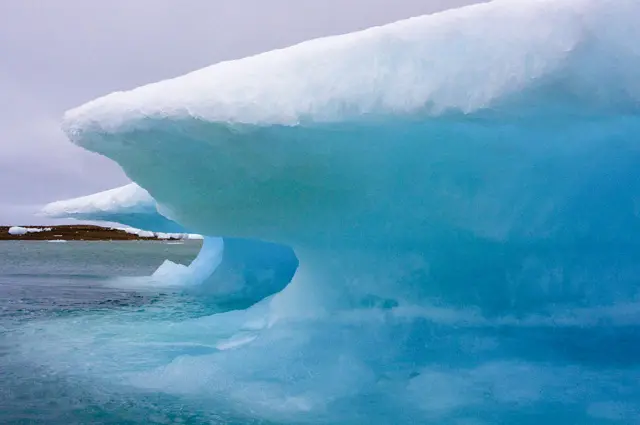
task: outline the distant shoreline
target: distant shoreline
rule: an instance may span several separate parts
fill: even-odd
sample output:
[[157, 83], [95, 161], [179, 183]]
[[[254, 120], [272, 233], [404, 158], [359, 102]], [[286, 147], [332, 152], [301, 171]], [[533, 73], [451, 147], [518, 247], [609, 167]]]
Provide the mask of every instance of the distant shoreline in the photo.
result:
[[[91, 225], [63, 225], [41, 226], [30, 225], [28, 226], [0, 226], [0, 241], [15, 240], [48, 241], [53, 241], [57, 240], [64, 241], [133, 241], [137, 240], [148, 241], [168, 241], [183, 240], [185, 239], [175, 237], [165, 238], [160, 238], [156, 236], [144, 237], [119, 229], [115, 229]], [[17, 227], [35, 230], [22, 234], [10, 234], [8, 230], [12, 227]]]

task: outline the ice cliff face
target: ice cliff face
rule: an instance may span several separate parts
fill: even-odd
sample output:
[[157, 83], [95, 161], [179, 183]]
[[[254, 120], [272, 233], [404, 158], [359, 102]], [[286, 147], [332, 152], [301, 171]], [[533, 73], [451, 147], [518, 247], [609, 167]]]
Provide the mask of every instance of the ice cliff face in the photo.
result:
[[[417, 18], [342, 36], [326, 38], [232, 62], [220, 63], [178, 78], [106, 96], [66, 113], [64, 127], [72, 142], [113, 159], [183, 227], [202, 234], [273, 242], [292, 247], [301, 263], [291, 284], [236, 316], [209, 318], [243, 343], [208, 355], [176, 359], [160, 372], [144, 371], [144, 385], [187, 394], [206, 393], [215, 399], [276, 420], [321, 422], [440, 423], [524, 423], [531, 417], [556, 423], [607, 420], [622, 424], [638, 406], [639, 387], [625, 377], [640, 377], [633, 350], [637, 348], [640, 247], [638, 209], [640, 150], [640, 29], [640, 2], [628, 0], [499, 0], [489, 3]], [[605, 341], [621, 348], [615, 360], [606, 358], [594, 341]], [[244, 323], [258, 316], [263, 324], [247, 332]], [[613, 402], [625, 407], [613, 412]]]

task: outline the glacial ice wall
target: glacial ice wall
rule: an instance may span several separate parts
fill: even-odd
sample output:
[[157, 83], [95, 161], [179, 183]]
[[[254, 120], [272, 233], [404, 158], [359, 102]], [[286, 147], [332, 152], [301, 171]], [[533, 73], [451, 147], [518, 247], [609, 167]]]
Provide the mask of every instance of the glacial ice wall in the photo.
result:
[[[272, 242], [294, 248], [300, 264], [291, 284], [247, 309], [178, 323], [169, 337], [153, 327], [154, 319], [148, 317], [144, 329], [175, 341], [192, 331], [213, 349], [154, 359], [154, 367], [122, 371], [121, 380], [137, 387], [211, 400], [215, 407], [281, 423], [436, 423], [440, 424], [633, 423], [640, 408], [638, 348], [640, 344], [640, 247], [639, 225], [640, 43], [640, 2], [629, 0], [500, 0], [413, 19], [342, 36], [325, 38], [244, 59], [221, 63], [177, 78], [100, 98], [65, 114], [64, 128], [73, 143], [113, 159], [183, 226], [203, 234]], [[131, 346], [121, 347], [121, 362], [129, 356], [161, 356]]]

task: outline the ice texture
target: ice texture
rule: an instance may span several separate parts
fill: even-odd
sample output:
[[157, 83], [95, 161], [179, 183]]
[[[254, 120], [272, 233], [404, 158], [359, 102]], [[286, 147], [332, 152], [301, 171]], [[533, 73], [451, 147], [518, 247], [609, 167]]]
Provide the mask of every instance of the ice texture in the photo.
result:
[[[556, 109], [581, 103], [583, 112], [589, 106], [622, 109], [635, 108], [640, 92], [635, 70], [638, 64], [636, 41], [640, 31], [633, 21], [638, 11], [636, 0], [538, 0], [501, 0], [433, 15], [418, 17], [354, 33], [308, 41], [292, 47], [273, 51], [240, 60], [224, 62], [169, 80], [147, 85], [127, 92], [116, 92], [67, 112], [64, 128], [70, 133], [91, 131], [112, 134], [156, 129], [155, 120], [184, 120], [226, 124], [219, 132], [235, 124], [280, 125], [360, 121], [367, 115], [374, 119], [387, 116], [436, 115], [449, 112], [475, 113], [489, 109], [509, 112], [513, 103], [523, 99], [533, 115], [555, 115]], [[538, 96], [536, 109], [527, 99]], [[137, 136], [133, 146], [144, 142]], [[92, 141], [82, 137], [84, 145]], [[552, 109], [539, 108], [542, 103]]]
[[[297, 266], [297, 259], [290, 248], [256, 240], [246, 240], [227, 238], [226, 245], [221, 237], [205, 236], [189, 232], [186, 228], [167, 217], [168, 212], [151, 197], [148, 192], [136, 184], [132, 184], [76, 198], [49, 203], [42, 208], [41, 215], [53, 218], [66, 218], [95, 221], [116, 222], [129, 226], [115, 228], [145, 238], [203, 240], [203, 247], [197, 258], [188, 266], [166, 260], [149, 279], [118, 279], [115, 283], [131, 288], [160, 291], [173, 290], [198, 295], [201, 300], [217, 306], [218, 310], [245, 308], [283, 289], [290, 281]], [[169, 231], [178, 233], [165, 233]]]
[[183, 227], [166, 217], [167, 212], [163, 214], [158, 211], [158, 205], [148, 192], [136, 184], [132, 183], [120, 187], [86, 196], [53, 202], [45, 205], [41, 211], [41, 215], [52, 218], [70, 218], [80, 220], [100, 221], [121, 223], [136, 229], [143, 229], [147, 231], [174, 233], [182, 233], [186, 231]]
[[[87, 318], [82, 349], [66, 343], [43, 355], [55, 367], [68, 367], [70, 351], [79, 360], [72, 372], [199, 400], [205, 399], [214, 411], [277, 423], [474, 424], [631, 424], [640, 416], [640, 222], [639, 218], [640, 114], [640, 2], [629, 0], [500, 0], [325, 39], [212, 66], [177, 78], [100, 98], [65, 114], [64, 128], [73, 143], [111, 158], [186, 230], [209, 235], [227, 238], [266, 241], [293, 248], [300, 264], [290, 285], [279, 279], [281, 290], [246, 307], [204, 317], [176, 320], [169, 329], [151, 315], [140, 314], [124, 326], [116, 317]], [[62, 320], [39, 333], [57, 335], [72, 332], [77, 324]], [[117, 336], [99, 346], [89, 336], [105, 330]], [[158, 340], [184, 347], [157, 351]], [[83, 366], [82, 350], [92, 352], [92, 367]], [[146, 335], [133, 344], [129, 335]]]
[[186, 229], [166, 216], [168, 211], [160, 212], [161, 208], [148, 192], [136, 184], [132, 183], [127, 185], [85, 196], [52, 202], [46, 205], [40, 210], [39, 215], [51, 218], [119, 223], [127, 225], [127, 227], [113, 227], [117, 230], [122, 230], [132, 234], [139, 235], [143, 232], [146, 237], [157, 237], [161, 239], [189, 239], [191, 234], [187, 233]]

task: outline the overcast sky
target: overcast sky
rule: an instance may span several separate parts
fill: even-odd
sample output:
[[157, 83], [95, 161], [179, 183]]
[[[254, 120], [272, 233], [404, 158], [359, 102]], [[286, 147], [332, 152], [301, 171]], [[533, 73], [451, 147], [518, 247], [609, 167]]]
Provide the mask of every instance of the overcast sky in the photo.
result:
[[43, 221], [31, 215], [44, 203], [108, 189], [129, 182], [115, 163], [76, 147], [67, 141], [58, 127], [63, 111], [105, 94], [176, 76], [215, 63], [285, 46], [311, 38], [348, 32], [409, 17], [476, 2], [477, 0], [123, 0], [98, 1], [76, 0], [0, 0], [0, 224], [36, 224]]

